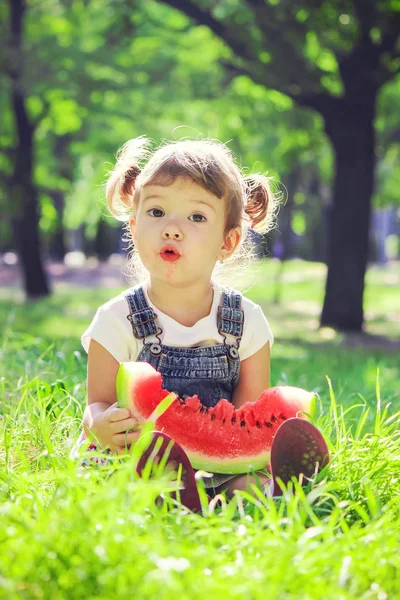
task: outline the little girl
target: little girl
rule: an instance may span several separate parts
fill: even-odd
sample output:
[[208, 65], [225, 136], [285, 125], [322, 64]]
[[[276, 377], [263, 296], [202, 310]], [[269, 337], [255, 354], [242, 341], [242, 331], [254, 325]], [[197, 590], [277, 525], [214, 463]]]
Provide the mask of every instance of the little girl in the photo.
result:
[[[213, 407], [222, 397], [230, 400], [236, 408], [249, 401], [255, 401], [270, 384], [270, 352], [274, 337], [260, 307], [234, 289], [219, 285], [217, 275], [223, 265], [241, 265], [252, 256], [250, 229], [263, 233], [272, 226], [277, 206], [268, 178], [262, 175], [243, 175], [226, 145], [212, 140], [182, 141], [166, 144], [151, 153], [149, 141], [141, 137], [125, 144], [119, 153], [117, 162], [108, 180], [106, 194], [109, 207], [115, 217], [129, 221], [129, 229], [134, 247], [132, 259], [136, 277], [140, 282], [99, 308], [92, 322], [81, 338], [88, 355], [88, 404], [83, 418], [84, 432], [79, 442], [87, 444], [86, 435], [96, 441], [88, 447], [89, 453], [100, 445], [109, 452], [123, 453], [137, 438], [136, 423], [128, 409], [118, 408], [116, 401], [116, 375], [121, 362], [146, 361], [162, 374], [163, 387], [183, 397], [197, 394], [204, 406]], [[246, 489], [251, 479], [247, 474], [236, 476], [216, 475], [204, 484], [215, 492], [225, 490], [230, 496], [236, 489]], [[307, 422], [308, 439], [321, 441], [321, 435]], [[304, 446], [303, 418], [295, 431], [301, 431]], [[260, 475], [261, 484], [267, 483], [266, 476]], [[293, 440], [293, 426], [287, 435]], [[90, 455], [84, 464], [90, 464]]]

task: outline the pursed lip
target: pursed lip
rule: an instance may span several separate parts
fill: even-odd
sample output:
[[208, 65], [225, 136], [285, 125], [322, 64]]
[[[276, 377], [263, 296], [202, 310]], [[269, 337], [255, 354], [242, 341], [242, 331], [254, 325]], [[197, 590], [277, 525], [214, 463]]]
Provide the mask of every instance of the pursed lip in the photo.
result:
[[171, 244], [166, 244], [161, 248], [160, 253], [161, 254], [165, 253], [166, 251], [170, 251], [174, 253], [174, 255], [178, 256], [182, 256], [181, 255], [180, 251], [173, 245]]

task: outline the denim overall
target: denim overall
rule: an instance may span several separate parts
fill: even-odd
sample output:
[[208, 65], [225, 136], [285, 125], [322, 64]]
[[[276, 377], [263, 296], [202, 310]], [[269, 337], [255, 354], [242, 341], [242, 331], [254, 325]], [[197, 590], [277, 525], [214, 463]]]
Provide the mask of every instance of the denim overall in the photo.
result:
[[[243, 331], [244, 313], [241, 309], [241, 295], [230, 288], [223, 288], [217, 315], [217, 329], [224, 339], [223, 343], [217, 345], [187, 348], [167, 346], [162, 343], [163, 330], [157, 325], [157, 315], [148, 304], [142, 286], [137, 286], [124, 293], [128, 304], [130, 313], [127, 317], [131, 323], [134, 337], [143, 341], [143, 347], [136, 360], [149, 363], [161, 374], [164, 388], [175, 392], [182, 398], [197, 394], [202, 404], [207, 407], [215, 406], [222, 397], [231, 401], [233, 391], [238, 381], [240, 368], [239, 347]], [[235, 476], [216, 474], [210, 479], [205, 479], [205, 487], [216, 487]], [[234, 343], [228, 343], [226, 335], [234, 337]], [[156, 336], [157, 342], [147, 340], [152, 336]]]

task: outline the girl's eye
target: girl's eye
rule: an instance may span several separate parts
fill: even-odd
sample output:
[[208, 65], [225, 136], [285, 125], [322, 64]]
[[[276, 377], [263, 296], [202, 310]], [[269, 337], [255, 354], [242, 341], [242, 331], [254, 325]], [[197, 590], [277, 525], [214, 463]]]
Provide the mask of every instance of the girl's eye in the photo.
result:
[[188, 218], [191, 219], [193, 216], [193, 221], [196, 222], [202, 222], [206, 221], [206, 218], [202, 215], [198, 213], [196, 213], [192, 215]]
[[[162, 217], [164, 214], [162, 210], [157, 208], [153, 208], [155, 209], [151, 209], [148, 211], [147, 212], [150, 216], [157, 217]], [[150, 214], [152, 213], [158, 213], [156, 214]], [[159, 214], [160, 213], [162, 214]]]

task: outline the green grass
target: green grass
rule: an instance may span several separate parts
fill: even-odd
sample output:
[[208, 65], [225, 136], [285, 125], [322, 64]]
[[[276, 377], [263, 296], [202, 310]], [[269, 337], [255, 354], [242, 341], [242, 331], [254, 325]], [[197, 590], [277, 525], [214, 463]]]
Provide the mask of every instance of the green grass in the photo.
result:
[[[161, 491], [167, 494], [173, 484], [165, 477], [157, 481], [137, 481], [130, 456], [108, 469], [79, 472], [68, 456], [79, 430], [85, 399], [86, 360], [78, 339], [99, 305], [118, 290], [59, 289], [52, 298], [25, 305], [16, 291], [1, 290], [0, 319], [4, 323], [0, 359], [0, 599], [63, 598], [107, 599], [112, 598], [182, 598], [317, 599], [394, 599], [400, 596], [400, 437], [399, 354], [390, 350], [348, 346], [345, 337], [317, 327], [324, 280], [324, 267], [297, 262], [287, 265], [282, 282], [282, 304], [273, 304], [276, 264], [271, 261], [260, 266], [249, 296], [262, 304], [276, 337], [272, 355], [272, 384], [288, 383], [319, 392], [316, 422], [330, 442], [332, 462], [307, 489], [289, 489], [282, 500], [258, 499], [244, 493], [222, 507], [205, 507], [204, 516], [189, 514], [179, 506], [155, 508], [154, 500]], [[370, 332], [395, 337], [399, 303], [395, 272], [374, 270], [369, 273], [366, 295], [367, 326]]]

